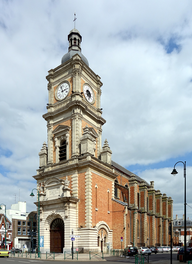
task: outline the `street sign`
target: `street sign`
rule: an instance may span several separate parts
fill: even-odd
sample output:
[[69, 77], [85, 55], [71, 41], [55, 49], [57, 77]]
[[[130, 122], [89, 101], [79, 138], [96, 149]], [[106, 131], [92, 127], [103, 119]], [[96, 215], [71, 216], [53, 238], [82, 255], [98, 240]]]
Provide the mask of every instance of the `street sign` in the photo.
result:
[[44, 236], [40, 236], [40, 247], [44, 247]]
[[71, 237], [71, 241], [75, 241], [75, 237]]

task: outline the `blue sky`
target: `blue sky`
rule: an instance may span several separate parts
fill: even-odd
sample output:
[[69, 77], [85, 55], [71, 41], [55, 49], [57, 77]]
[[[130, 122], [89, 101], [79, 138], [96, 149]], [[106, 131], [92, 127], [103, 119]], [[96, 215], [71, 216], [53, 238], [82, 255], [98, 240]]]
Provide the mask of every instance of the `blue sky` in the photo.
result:
[[[94, 1], [86, 0], [78, 1], [56, 0], [26, 1], [22, 0], [8, 1], [1, 0], [0, 5], [0, 38], [1, 42], [0, 61], [1, 80], [0, 91], [0, 181], [0, 202], [6, 203], [8, 208], [19, 199], [27, 202], [27, 211], [36, 209], [29, 194], [36, 184], [33, 178], [39, 165], [38, 155], [43, 143], [47, 138], [46, 123], [42, 117], [46, 110], [48, 97], [46, 76], [49, 70], [60, 65], [62, 56], [67, 52], [68, 44], [67, 37], [73, 26], [74, 11], [77, 15], [76, 26], [83, 38], [82, 47], [82, 52], [88, 60], [91, 69], [100, 76], [103, 83], [101, 105], [106, 123], [103, 127], [103, 143], [106, 138], [113, 153], [112, 159], [135, 173], [149, 182], [153, 180], [156, 188], [174, 199], [174, 214], [183, 215], [183, 171], [182, 164], [177, 166], [179, 174], [175, 177], [170, 174], [177, 160], [187, 161], [187, 203], [192, 206], [191, 188], [192, 160], [192, 61], [192, 1], [146, 1], [129, 1], [122, 0], [120, 6], [117, 0], [106, 1], [102, 0]], [[192, 218], [192, 209], [188, 207], [186, 216]]]

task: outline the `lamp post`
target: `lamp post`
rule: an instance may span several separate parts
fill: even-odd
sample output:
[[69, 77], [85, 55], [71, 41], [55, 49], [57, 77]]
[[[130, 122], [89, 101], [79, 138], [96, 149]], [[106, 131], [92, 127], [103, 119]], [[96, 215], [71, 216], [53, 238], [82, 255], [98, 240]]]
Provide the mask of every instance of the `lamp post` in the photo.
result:
[[31, 226], [30, 230], [31, 240], [31, 246], [32, 248], [31, 252], [33, 252], [33, 216], [31, 217], [29, 217], [30, 222]]
[[33, 190], [37, 190], [38, 202], [38, 257], [40, 257], [40, 204], [39, 195], [40, 197], [39, 190], [35, 188], [33, 189], [32, 190], [32, 191], [30, 195], [31, 197], [35, 197], [34, 196]]
[[[2, 203], [3, 204], [0, 204], [5, 206], [5, 249], [6, 247], [6, 205]], [[1, 205], [0, 208], [1, 209], [2, 209]]]
[[182, 163], [184, 166], [184, 262], [186, 262], [186, 161], [182, 162], [184, 161], [179, 161], [175, 163], [173, 170], [171, 173], [173, 175], [174, 175], [178, 174], [177, 169], [176, 171], [175, 167], [178, 163]]

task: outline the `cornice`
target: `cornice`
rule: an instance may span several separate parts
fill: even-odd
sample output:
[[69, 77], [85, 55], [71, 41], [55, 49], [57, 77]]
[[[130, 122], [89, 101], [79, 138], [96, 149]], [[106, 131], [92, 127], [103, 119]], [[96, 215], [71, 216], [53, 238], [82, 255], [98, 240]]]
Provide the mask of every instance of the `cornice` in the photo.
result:
[[96, 158], [92, 157], [89, 155], [82, 156], [75, 158], [77, 159], [71, 159], [63, 162], [57, 163], [50, 165], [38, 170], [39, 174], [32, 176], [37, 180], [41, 180], [45, 178], [46, 177], [55, 176], [62, 173], [69, 172], [80, 169], [84, 168], [89, 167], [104, 174], [110, 178], [115, 179], [117, 175], [113, 172], [113, 168], [109, 165], [106, 164], [102, 162]]
[[[62, 73], [66, 73], [67, 71], [72, 70], [71, 72], [71, 76], [73, 74], [72, 72], [77, 69], [82, 73], [84, 71], [100, 88], [103, 84], [100, 80], [100, 76], [94, 73], [94, 72], [91, 68], [86, 65], [78, 54], [75, 54], [72, 58], [65, 63], [60, 65], [57, 67], [48, 71], [49, 74], [46, 77], [46, 78], [50, 83], [51, 79], [55, 79], [61, 75]], [[76, 68], [76, 66], [77, 65], [80, 67]]]
[[[56, 110], [54, 110], [43, 115], [43, 118], [47, 121], [51, 118], [52, 118], [66, 111], [75, 106], [81, 107], [84, 111], [86, 111], [88, 115], [90, 115], [92, 119], [98, 120], [96, 121], [102, 124], [102, 125], [106, 123], [106, 120], [102, 117], [93, 112], [90, 108], [90, 106], [88, 106], [83, 102], [79, 100], [74, 100], [76, 101], [71, 101], [65, 105], [66, 106], [60, 108]], [[96, 109], [97, 112], [102, 113], [100, 109]], [[53, 105], [52, 107], [54, 107]]]
[[[60, 197], [60, 198], [44, 201], [40, 201], [40, 206], [44, 206], [53, 205], [60, 203], [75, 203], [79, 202], [79, 199], [74, 197]], [[38, 202], [34, 202], [35, 205], [38, 206]]]

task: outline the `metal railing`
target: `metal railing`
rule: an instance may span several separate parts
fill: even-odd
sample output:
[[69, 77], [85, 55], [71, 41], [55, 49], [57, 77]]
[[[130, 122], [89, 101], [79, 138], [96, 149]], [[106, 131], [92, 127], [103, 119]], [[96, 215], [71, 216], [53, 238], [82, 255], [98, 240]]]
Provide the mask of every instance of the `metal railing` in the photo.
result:
[[72, 252], [70, 251], [71, 252], [64, 251], [64, 260], [69, 259], [74, 259], [78, 260], [78, 251], [74, 252], [73, 251], [73, 255], [72, 257]]
[[103, 252], [97, 253], [89, 251], [89, 259], [90, 261], [93, 257], [96, 258], [94, 257], [99, 258], [105, 259], [104, 258], [104, 253]]

